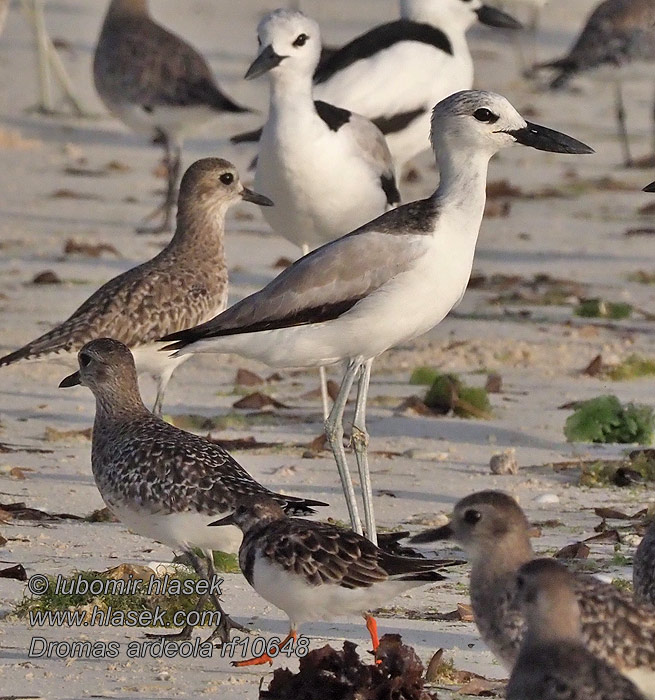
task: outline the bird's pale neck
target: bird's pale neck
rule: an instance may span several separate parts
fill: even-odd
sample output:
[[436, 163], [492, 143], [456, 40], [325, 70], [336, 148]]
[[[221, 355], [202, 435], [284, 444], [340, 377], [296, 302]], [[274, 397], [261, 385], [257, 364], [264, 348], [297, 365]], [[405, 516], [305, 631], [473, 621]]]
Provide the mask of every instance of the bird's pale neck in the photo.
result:
[[540, 591], [537, 595], [537, 600], [530, 603], [526, 612], [526, 617], [528, 628], [526, 642], [531, 645], [568, 641], [579, 642], [582, 636], [579, 606], [575, 594], [569, 587], [556, 586], [558, 587]]
[[219, 263], [224, 261], [224, 233], [225, 217], [230, 203], [223, 201], [218, 202], [210, 195], [197, 194], [188, 198], [181, 197], [178, 209], [176, 231], [168, 247], [177, 251], [200, 251], [202, 261], [211, 259]]
[[471, 583], [485, 585], [514, 575], [522, 565], [534, 559], [534, 553], [527, 533], [521, 532], [513, 532], [492, 541], [485, 542], [484, 545], [467, 552], [471, 563]]
[[94, 393], [96, 400], [96, 414], [95, 423], [97, 427], [109, 422], [122, 421], [149, 413], [142, 400], [139, 392], [136, 371], [129, 377], [125, 377], [123, 381], [117, 382], [106, 382], [100, 387], [94, 387]]
[[291, 110], [296, 113], [301, 110], [313, 107], [313, 86], [311, 74], [299, 71], [282, 71], [270, 74], [270, 115], [279, 115]]
[[456, 144], [447, 142], [440, 134], [435, 140], [435, 150], [440, 176], [440, 184], [434, 196], [446, 210], [455, 211], [467, 217], [469, 225], [479, 227], [485, 208], [488, 165], [492, 154], [474, 147], [461, 147]]
[[149, 11], [148, 0], [112, 0], [107, 12], [107, 19], [131, 17], [149, 17]]

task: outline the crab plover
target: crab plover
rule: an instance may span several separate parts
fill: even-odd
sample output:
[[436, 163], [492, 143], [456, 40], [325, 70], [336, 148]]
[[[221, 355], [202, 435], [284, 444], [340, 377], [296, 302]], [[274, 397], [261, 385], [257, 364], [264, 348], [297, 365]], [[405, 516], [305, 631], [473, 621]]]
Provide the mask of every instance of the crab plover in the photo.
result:
[[161, 225], [143, 232], [165, 232], [171, 228], [181, 164], [181, 149], [184, 136], [209, 120], [225, 113], [241, 113], [251, 111], [235, 103], [220, 90], [206, 61], [193, 47], [152, 20], [149, 12], [147, 0], [111, 0], [102, 27], [94, 57], [93, 72], [96, 89], [109, 111], [136, 132], [145, 135], [164, 146], [168, 173], [167, 191], [164, 203], [151, 217], [163, 213]]
[[[273, 493], [253, 479], [228, 452], [216, 443], [168, 424], [147, 410], [140, 397], [134, 360], [128, 347], [114, 339], [102, 338], [87, 343], [79, 352], [79, 370], [61, 381], [61, 388], [85, 384], [97, 399], [92, 442], [92, 469], [97, 486], [104, 501], [114, 514], [134, 532], [185, 552], [191, 557], [200, 575], [214, 576], [212, 551], [237, 552], [242, 536], [236, 527], [218, 530], [207, 527], [217, 516], [232, 512], [238, 500], [251, 495], [264, 495], [289, 512], [302, 514], [313, 513], [313, 506], [325, 506], [322, 502]], [[227, 615], [223, 615], [219, 626], [212, 636], [226, 640], [233, 623]], [[197, 561], [193, 549], [201, 549], [205, 556], [206, 572]], [[188, 637], [193, 629], [187, 625], [179, 635]], [[222, 612], [218, 598], [213, 601]]]
[[580, 610], [574, 589], [575, 579], [565, 566], [551, 559], [538, 559], [521, 566], [516, 579], [518, 603], [527, 623], [527, 630], [506, 691], [507, 700], [623, 700], [645, 700], [634, 684], [608, 663], [596, 657], [585, 648], [582, 636]]
[[[385, 604], [398, 595], [414, 587], [443, 580], [443, 576], [436, 571], [442, 562], [393, 555], [385, 552], [360, 535], [329, 524], [288, 517], [279, 504], [267, 497], [255, 496], [241, 501], [230, 515], [211, 524], [215, 526], [238, 526], [244, 534], [239, 554], [240, 567], [251, 586], [266, 600], [285, 612], [290, 619], [290, 632], [280, 647], [291, 639], [296, 639], [299, 625], [312, 620], [330, 620], [343, 615], [364, 615], [375, 653], [378, 647], [377, 624], [370, 611]], [[233, 665], [241, 666], [273, 662], [268, 654]]]
[[[525, 632], [525, 621], [516, 597], [515, 577], [520, 567], [535, 557], [530, 543], [528, 520], [516, 501], [507, 494], [497, 491], [482, 491], [463, 498], [456, 504], [451, 522], [443, 527], [427, 531], [412, 538], [413, 543], [452, 539], [466, 551], [471, 564], [470, 593], [476, 624], [483, 640], [501, 662], [510, 670], [515, 664]], [[574, 576], [573, 583], [581, 614], [583, 640], [589, 651], [617, 668], [635, 683], [646, 696], [655, 698], [655, 608], [635, 603], [629, 594], [590, 576]]]
[[[633, 164], [628, 135], [622, 88], [622, 81], [635, 76], [651, 77], [655, 60], [655, 3], [651, 0], [604, 0], [593, 11], [568, 54], [562, 58], [535, 66], [536, 69], [552, 68], [558, 73], [549, 84], [552, 89], [562, 88], [571, 78], [581, 73], [593, 70], [601, 79], [615, 83], [615, 102], [618, 130], [623, 150], [624, 163], [627, 167]], [[655, 142], [655, 114], [654, 110], [653, 137]]]
[[321, 247], [295, 262], [265, 287], [201, 326], [169, 335], [166, 339], [177, 341], [166, 348], [181, 352], [233, 352], [258, 359], [274, 367], [313, 367], [346, 361], [348, 365], [336, 400], [326, 423], [326, 432], [338, 466], [353, 529], [362, 533], [355, 496], [343, 445], [343, 415], [353, 382], [359, 377], [353, 428], [353, 444], [363, 491], [367, 535], [375, 542], [375, 526], [367, 455], [366, 406], [371, 366], [374, 358], [392, 346], [413, 339], [437, 325], [462, 298], [470, 276], [477, 239], [485, 207], [488, 162], [497, 151], [517, 143], [542, 150], [563, 153], [591, 153], [591, 148], [561, 133], [527, 122], [504, 97], [490, 92], [466, 91], [449, 96], [435, 107], [432, 119], [432, 137], [442, 173], [438, 189], [427, 199], [400, 206], [347, 235]]
[[643, 538], [636, 551], [633, 562], [633, 586], [635, 599], [640, 602], [648, 602], [655, 606], [655, 521], [652, 521], [648, 527]]
[[[397, 168], [429, 148], [430, 117], [433, 105], [455, 92], [473, 87], [474, 68], [466, 37], [467, 30], [477, 21], [499, 27], [520, 28], [520, 24], [510, 16], [477, 0], [400, 0], [401, 19], [374, 27], [337, 50], [330, 51], [318, 67], [314, 76], [314, 94], [315, 98], [365, 116], [380, 128], [386, 138]], [[257, 132], [234, 137], [236, 142], [256, 138]]]
[[58, 358], [70, 363], [83, 345], [94, 338], [108, 336], [124, 342], [133, 350], [139, 371], [150, 375], [158, 382], [154, 412], [160, 414], [166, 386], [180, 359], [158, 351], [161, 346], [156, 341], [164, 334], [210, 318], [226, 307], [228, 278], [224, 249], [224, 222], [227, 209], [235, 203], [245, 200], [261, 205], [271, 205], [270, 200], [243, 187], [233, 164], [221, 159], [209, 158], [197, 161], [185, 173], [180, 190], [176, 232], [168, 246], [152, 259], [110, 280], [85, 301], [71, 316], [53, 329], [16, 351], [0, 359], [0, 367], [22, 360]]
[[[275, 205], [266, 211], [265, 218], [275, 232], [299, 246], [304, 256], [312, 249], [362, 225], [400, 202], [392, 158], [382, 132], [366, 118], [322, 101], [314, 101], [312, 94], [312, 76], [318, 64], [321, 50], [320, 28], [315, 21], [298, 11], [278, 10], [263, 18], [258, 27], [259, 54], [245, 75], [248, 80], [267, 73], [270, 79], [270, 98], [269, 115], [259, 143], [255, 187], [274, 201]], [[325, 373], [322, 369], [321, 379], [324, 419], [330, 413]]]

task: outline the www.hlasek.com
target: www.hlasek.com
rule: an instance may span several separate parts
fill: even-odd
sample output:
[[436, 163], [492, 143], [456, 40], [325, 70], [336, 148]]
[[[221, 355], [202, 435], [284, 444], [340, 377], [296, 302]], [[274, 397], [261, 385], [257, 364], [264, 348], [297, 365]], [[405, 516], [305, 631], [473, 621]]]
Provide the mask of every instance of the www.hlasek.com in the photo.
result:
[[[124, 644], [117, 641], [71, 641], [51, 640], [41, 636], [31, 638], [28, 654], [29, 658], [117, 658], [123, 650], [128, 658], [159, 658], [190, 657], [211, 658], [217, 650], [221, 656], [231, 658], [267, 655], [274, 659], [277, 655], [305, 657], [309, 649], [309, 638], [288, 639], [283, 645], [278, 637], [235, 637], [218, 648], [197, 638], [193, 640], [175, 640], [164, 638], [134, 640]], [[194, 627], [217, 627], [221, 620], [221, 613], [217, 610], [178, 610], [171, 615], [169, 609], [158, 606], [151, 610], [126, 610], [114, 609], [110, 606], [93, 605], [89, 610], [29, 610], [29, 622], [31, 627], [108, 627], [168, 627], [167, 616], [172, 622], [171, 627], [183, 628], [187, 625]], [[81, 575], [71, 578], [59, 576], [54, 580], [37, 573], [28, 579], [28, 590], [35, 596], [42, 596], [49, 592], [62, 595], [175, 595], [220, 596], [223, 579], [215, 577], [211, 580], [202, 579], [196, 580], [153, 575], [147, 580], [136, 579], [130, 576], [126, 579], [90, 579]]]

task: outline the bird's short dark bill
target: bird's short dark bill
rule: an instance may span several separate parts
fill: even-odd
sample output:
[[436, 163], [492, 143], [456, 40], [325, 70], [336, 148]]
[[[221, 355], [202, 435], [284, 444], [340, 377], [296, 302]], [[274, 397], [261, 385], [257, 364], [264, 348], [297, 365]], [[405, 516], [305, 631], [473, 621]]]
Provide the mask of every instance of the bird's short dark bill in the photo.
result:
[[484, 5], [476, 11], [479, 21], [483, 24], [494, 27], [512, 29], [522, 29], [523, 25], [510, 15], [494, 7]]
[[285, 56], [281, 56], [275, 53], [272, 45], [267, 45], [262, 51], [251, 65], [245, 75], [246, 80], [254, 79], [262, 75], [276, 67], [284, 60]]
[[580, 141], [560, 132], [530, 122], [526, 122], [526, 127], [507, 132], [514, 137], [519, 144], [532, 147], [538, 150], [551, 152], [573, 154], [591, 154], [595, 152], [593, 149]]
[[244, 187], [241, 194], [243, 201], [250, 202], [256, 204], [260, 206], [274, 206], [274, 202], [266, 196], [259, 194], [249, 189]]
[[425, 531], [416, 535], [409, 540], [409, 542], [415, 544], [426, 543], [443, 540], [447, 540], [451, 539], [453, 535], [453, 531], [451, 526], [448, 524], [441, 527]]
[[235, 525], [233, 514], [229, 515], [216, 521], [209, 523], [208, 527], [220, 526]]
[[59, 388], [66, 388], [81, 385], [81, 380], [80, 373], [81, 372], [77, 371], [72, 374], [64, 378], [59, 384]]
[[655, 181], [643, 188], [644, 193], [645, 192], [655, 192]]

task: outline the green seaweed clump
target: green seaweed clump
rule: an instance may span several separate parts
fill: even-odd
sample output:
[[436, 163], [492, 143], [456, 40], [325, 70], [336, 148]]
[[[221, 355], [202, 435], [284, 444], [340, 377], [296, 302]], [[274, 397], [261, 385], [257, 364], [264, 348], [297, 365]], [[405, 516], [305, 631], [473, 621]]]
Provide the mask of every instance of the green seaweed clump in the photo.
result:
[[419, 366], [413, 370], [409, 381], [410, 385], [424, 385], [431, 386], [440, 374], [437, 370], [427, 366]]
[[645, 445], [652, 443], [655, 425], [655, 416], [651, 407], [630, 403], [622, 405], [616, 396], [604, 395], [579, 404], [575, 411], [566, 421], [564, 432], [568, 442], [583, 442], [619, 444], [634, 443]]
[[633, 308], [630, 304], [623, 302], [607, 302], [601, 299], [596, 298], [582, 300], [575, 310], [576, 315], [588, 318], [605, 318], [615, 320], [620, 320], [628, 318], [632, 315]]
[[445, 414], [451, 411], [457, 416], [465, 418], [476, 418], [489, 419], [491, 415], [491, 404], [486, 390], [482, 388], [467, 386], [455, 374], [438, 374], [423, 401], [428, 407]]
[[643, 357], [637, 354], [632, 354], [619, 364], [608, 367], [604, 374], [610, 379], [617, 381], [622, 381], [647, 376], [655, 375], [655, 360]]

